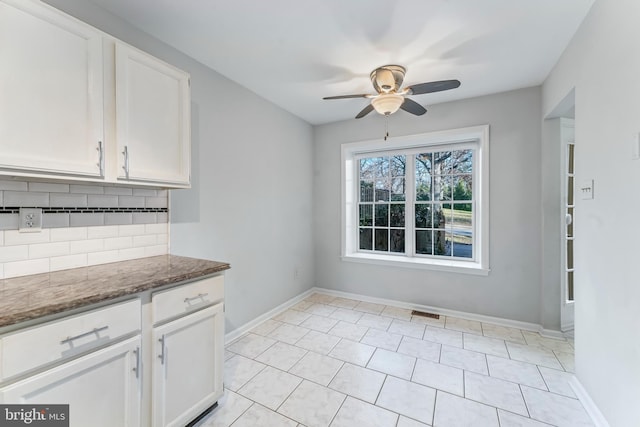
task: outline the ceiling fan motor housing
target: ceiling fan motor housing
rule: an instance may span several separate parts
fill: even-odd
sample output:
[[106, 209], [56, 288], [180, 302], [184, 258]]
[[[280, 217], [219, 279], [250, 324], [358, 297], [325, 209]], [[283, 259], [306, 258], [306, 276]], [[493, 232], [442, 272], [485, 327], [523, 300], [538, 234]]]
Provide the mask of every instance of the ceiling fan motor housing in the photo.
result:
[[387, 65], [380, 67], [371, 72], [370, 78], [375, 89], [378, 93], [394, 93], [398, 92], [403, 82], [406, 71], [404, 67], [397, 65]]

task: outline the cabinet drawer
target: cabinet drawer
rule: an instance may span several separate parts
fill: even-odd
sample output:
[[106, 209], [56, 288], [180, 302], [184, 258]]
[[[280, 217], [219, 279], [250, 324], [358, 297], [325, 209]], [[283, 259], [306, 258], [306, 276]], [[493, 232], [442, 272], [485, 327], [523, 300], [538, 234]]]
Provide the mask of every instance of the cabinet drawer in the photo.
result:
[[154, 325], [168, 319], [178, 317], [212, 304], [223, 300], [224, 294], [224, 276], [221, 275], [190, 283], [153, 294], [152, 298], [153, 310], [153, 317]]
[[14, 332], [6, 335], [1, 338], [0, 357], [2, 378], [0, 380], [10, 378], [48, 364], [55, 363], [94, 349], [122, 336], [139, 331], [141, 327], [141, 304], [139, 298], [125, 302], [116, 304]]

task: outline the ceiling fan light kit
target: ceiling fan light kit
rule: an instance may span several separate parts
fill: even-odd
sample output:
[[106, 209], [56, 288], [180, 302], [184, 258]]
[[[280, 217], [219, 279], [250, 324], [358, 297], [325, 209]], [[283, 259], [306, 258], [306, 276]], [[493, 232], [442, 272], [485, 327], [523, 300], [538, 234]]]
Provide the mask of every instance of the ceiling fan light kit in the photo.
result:
[[371, 99], [371, 103], [358, 113], [356, 119], [362, 118], [375, 109], [379, 113], [386, 116], [394, 113], [399, 109], [401, 109], [415, 115], [421, 115], [425, 114], [427, 110], [421, 105], [406, 96], [417, 95], [454, 89], [460, 86], [460, 81], [456, 80], [447, 80], [430, 82], [417, 84], [400, 89], [403, 82], [406, 71], [405, 67], [397, 65], [386, 65], [376, 69], [370, 73], [371, 83], [378, 94], [362, 94], [333, 96], [322, 98], [326, 100], [358, 98], [366, 98]]
[[388, 93], [390, 94], [383, 94], [375, 98], [371, 102], [375, 110], [379, 113], [383, 115], [389, 115], [395, 113], [401, 106], [404, 103], [405, 99], [403, 96], [396, 94]]

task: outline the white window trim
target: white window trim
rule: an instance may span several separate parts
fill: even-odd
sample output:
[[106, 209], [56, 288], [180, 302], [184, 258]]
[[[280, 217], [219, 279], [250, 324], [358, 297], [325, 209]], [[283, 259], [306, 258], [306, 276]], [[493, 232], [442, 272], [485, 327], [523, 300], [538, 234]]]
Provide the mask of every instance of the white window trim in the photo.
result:
[[[341, 144], [341, 259], [345, 261], [413, 268], [436, 270], [479, 275], [488, 275], [490, 271], [489, 265], [489, 125], [478, 126], [390, 138], [386, 140], [370, 140]], [[476, 142], [478, 146], [476, 157], [479, 173], [474, 172], [474, 184], [477, 194], [475, 240], [478, 248], [475, 260], [469, 261], [414, 257], [358, 252], [356, 215], [358, 188], [356, 179], [356, 157], [361, 154], [377, 153], [464, 142]]]

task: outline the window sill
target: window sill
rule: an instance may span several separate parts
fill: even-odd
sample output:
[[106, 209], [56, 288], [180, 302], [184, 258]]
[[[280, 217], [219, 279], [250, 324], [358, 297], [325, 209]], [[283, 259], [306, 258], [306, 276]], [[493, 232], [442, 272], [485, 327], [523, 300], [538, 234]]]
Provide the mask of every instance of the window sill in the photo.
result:
[[479, 264], [471, 262], [439, 260], [420, 258], [407, 258], [403, 257], [373, 254], [352, 253], [341, 257], [342, 261], [361, 263], [389, 266], [441, 271], [483, 276], [489, 276], [490, 269], [481, 267]]

